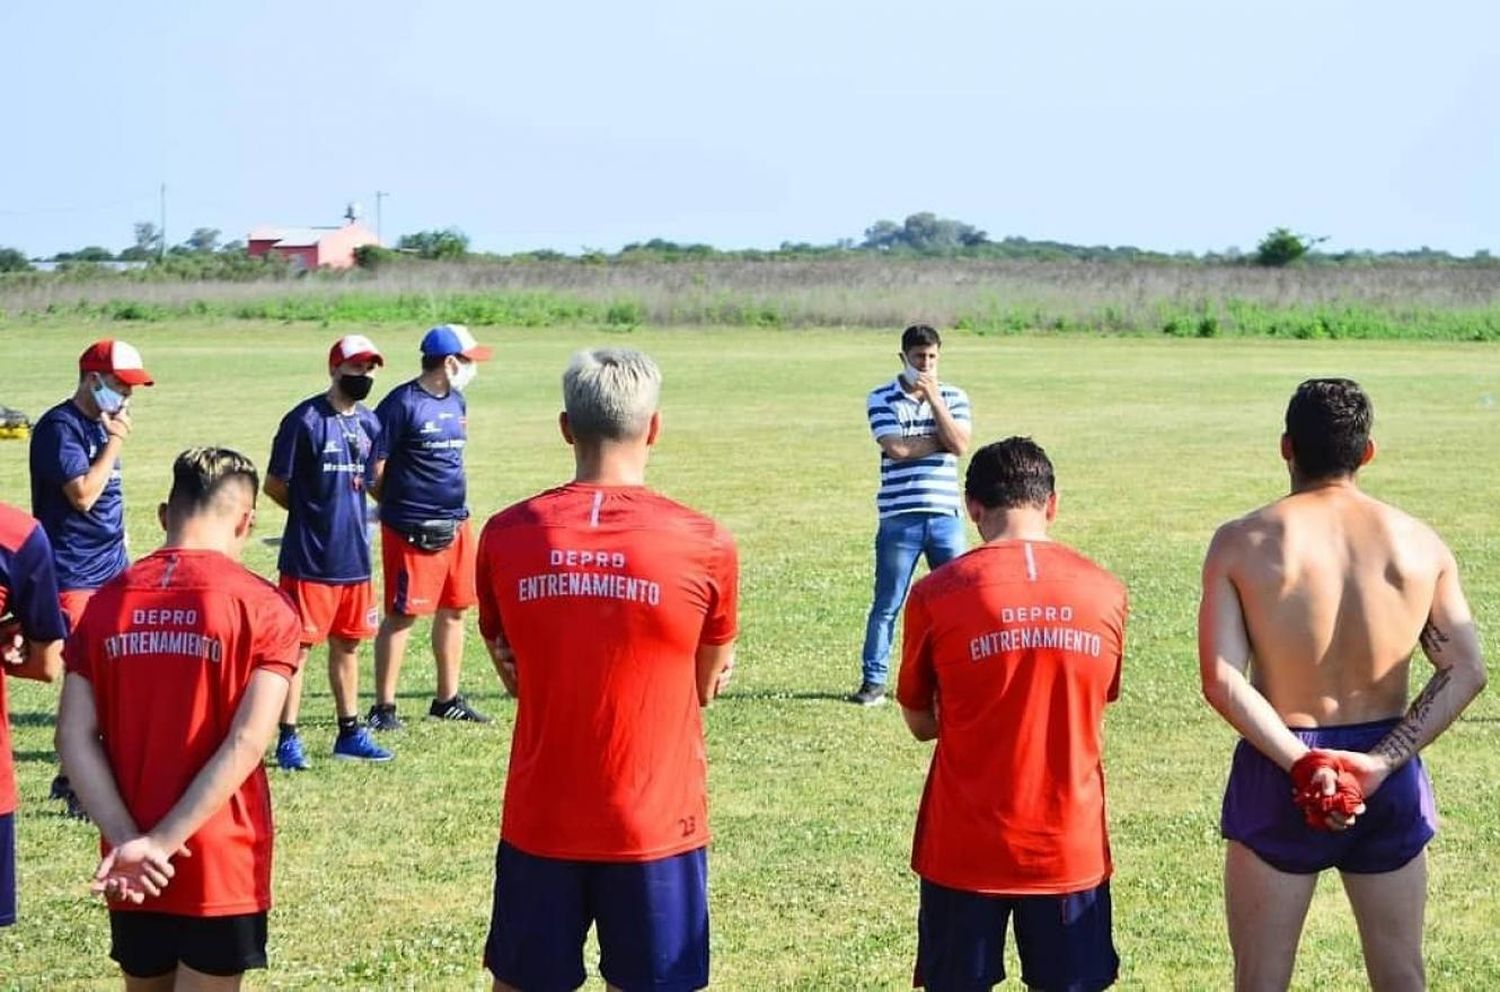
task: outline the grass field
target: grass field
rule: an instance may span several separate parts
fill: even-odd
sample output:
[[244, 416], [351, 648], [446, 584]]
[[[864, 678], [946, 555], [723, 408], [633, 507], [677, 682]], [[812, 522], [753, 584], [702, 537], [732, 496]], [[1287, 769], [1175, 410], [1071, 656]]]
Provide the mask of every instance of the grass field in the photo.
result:
[[[651, 467], [654, 486], [717, 516], [738, 535], [743, 563], [742, 633], [735, 685], [709, 712], [714, 987], [726, 989], [900, 989], [910, 986], [917, 885], [907, 866], [911, 828], [930, 748], [911, 741], [894, 706], [867, 712], [839, 701], [854, 685], [869, 593], [876, 456], [862, 417], [865, 391], [896, 372], [895, 334], [858, 331], [479, 329], [500, 354], [470, 389], [470, 501], [478, 517], [571, 474], [571, 457], [556, 432], [560, 372], [571, 349], [598, 342], [643, 347], [664, 369], [664, 435]], [[944, 347], [943, 376], [970, 391], [980, 442], [1015, 433], [1034, 435], [1056, 462], [1062, 503], [1057, 535], [1118, 573], [1133, 593], [1123, 697], [1108, 716], [1106, 761], [1123, 989], [1226, 989], [1230, 965], [1221, 912], [1218, 804], [1233, 735], [1198, 697], [1193, 639], [1198, 563], [1215, 524], [1285, 490], [1275, 444], [1286, 396], [1308, 374], [1352, 374], [1372, 391], [1381, 455], [1365, 474], [1368, 489], [1432, 521], [1456, 549], [1483, 633], [1499, 622], [1500, 564], [1493, 496], [1500, 484], [1500, 379], [1492, 347], [1452, 344], [1000, 338], [953, 333]], [[254, 988], [479, 989], [499, 806], [514, 704], [504, 699], [470, 626], [464, 688], [497, 722], [483, 729], [413, 722], [393, 740], [399, 759], [381, 768], [338, 766], [325, 758], [334, 730], [321, 656], [307, 682], [303, 727], [320, 761], [309, 774], [273, 777], [279, 838], [270, 970], [251, 979]], [[124, 474], [133, 552], [156, 546], [155, 504], [166, 492], [171, 456], [191, 443], [227, 443], [264, 461], [276, 421], [295, 401], [325, 387], [321, 363], [332, 338], [356, 327], [166, 322], [129, 330], [161, 385], [138, 396]], [[47, 797], [55, 688], [11, 681], [11, 705], [20, 788], [21, 923], [0, 935], [0, 989], [115, 987], [104, 909], [86, 896], [96, 833], [62, 818]], [[1427, 958], [1433, 988], [1500, 987], [1500, 894], [1500, 696], [1491, 691], [1428, 754], [1445, 823], [1433, 846]], [[37, 414], [72, 391], [74, 359], [99, 328], [49, 322], [0, 327], [1, 402]], [[1324, 879], [1309, 917], [1295, 988], [1363, 988], [1357, 939], [1335, 878]], [[392, 360], [376, 393], [415, 373], [419, 327], [374, 334]], [[27, 504], [25, 444], [0, 442], [0, 500]], [[414, 649], [402, 678], [402, 708], [413, 716], [431, 695], [432, 665]], [[273, 575], [275, 550], [257, 542], [247, 564]], [[279, 535], [282, 514], [263, 500], [262, 536]]]

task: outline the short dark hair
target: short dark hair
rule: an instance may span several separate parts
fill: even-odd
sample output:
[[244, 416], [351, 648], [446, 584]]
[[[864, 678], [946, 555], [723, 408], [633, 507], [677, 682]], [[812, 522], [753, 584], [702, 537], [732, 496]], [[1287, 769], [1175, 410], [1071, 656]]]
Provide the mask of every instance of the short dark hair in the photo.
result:
[[231, 449], [215, 447], [197, 447], [181, 452], [173, 464], [173, 481], [167, 503], [169, 511], [177, 515], [189, 516], [207, 510], [217, 502], [232, 483], [239, 482], [249, 487], [252, 507], [259, 487], [258, 470], [250, 459]]
[[1011, 437], [986, 445], [975, 452], [966, 471], [965, 495], [989, 509], [1044, 506], [1055, 490], [1054, 468], [1043, 448], [1027, 437]]
[[424, 372], [433, 370], [442, 367], [449, 355], [421, 355], [421, 367]]
[[901, 351], [905, 353], [916, 347], [932, 345], [941, 348], [941, 338], [937, 330], [927, 324], [915, 324], [906, 328], [901, 338]]
[[1297, 471], [1306, 479], [1320, 479], [1351, 475], [1361, 466], [1373, 423], [1373, 408], [1368, 396], [1355, 381], [1345, 378], [1316, 378], [1302, 382], [1292, 396], [1285, 413], [1285, 428]]

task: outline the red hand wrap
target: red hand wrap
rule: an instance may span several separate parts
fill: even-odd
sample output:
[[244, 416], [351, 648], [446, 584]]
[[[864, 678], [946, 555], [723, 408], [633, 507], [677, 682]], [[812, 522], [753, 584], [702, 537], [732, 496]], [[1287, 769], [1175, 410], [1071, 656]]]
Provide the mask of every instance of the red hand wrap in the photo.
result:
[[[1330, 829], [1327, 821], [1330, 814], [1337, 813], [1345, 817], [1354, 816], [1364, 801], [1362, 789], [1353, 775], [1345, 770], [1338, 758], [1326, 752], [1310, 750], [1293, 765], [1290, 772], [1294, 788], [1294, 802], [1303, 813], [1307, 825], [1314, 829], [1326, 831]], [[1323, 769], [1332, 769], [1337, 775], [1335, 791], [1330, 795], [1326, 795], [1313, 785], [1314, 774]]]

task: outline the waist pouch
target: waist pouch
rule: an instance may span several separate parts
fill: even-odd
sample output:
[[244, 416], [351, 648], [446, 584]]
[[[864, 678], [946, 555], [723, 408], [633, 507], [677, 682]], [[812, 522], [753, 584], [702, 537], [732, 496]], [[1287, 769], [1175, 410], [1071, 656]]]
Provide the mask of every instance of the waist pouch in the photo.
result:
[[443, 550], [450, 546], [455, 540], [462, 521], [449, 519], [433, 519], [407, 525], [399, 530], [407, 542], [417, 549], [428, 552], [434, 552]]

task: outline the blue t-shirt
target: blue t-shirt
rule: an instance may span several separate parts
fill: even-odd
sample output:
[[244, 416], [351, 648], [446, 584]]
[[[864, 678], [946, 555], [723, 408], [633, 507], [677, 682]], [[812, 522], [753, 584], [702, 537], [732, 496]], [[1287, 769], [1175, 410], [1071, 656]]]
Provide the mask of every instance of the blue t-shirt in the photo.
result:
[[380, 515], [382, 522], [398, 530], [430, 520], [462, 520], [468, 518], [463, 453], [466, 442], [466, 403], [461, 392], [452, 389], [445, 397], [434, 396], [413, 380], [392, 389], [377, 406], [376, 414], [381, 428], [374, 458], [386, 460], [381, 496]]
[[53, 549], [59, 586], [64, 590], [99, 588], [127, 568], [120, 458], [116, 460], [104, 489], [87, 513], [77, 510], [62, 489], [67, 482], [86, 475], [109, 439], [102, 422], [90, 419], [69, 399], [47, 411], [33, 428], [30, 443], [32, 512], [46, 531]]
[[11, 506], [0, 504], [0, 615], [13, 614], [19, 622], [24, 635], [28, 640], [43, 641], [60, 640], [68, 634], [66, 618], [61, 609], [52, 551], [45, 531], [30, 517]]
[[290, 577], [332, 584], [349, 584], [367, 581], [371, 575], [371, 554], [366, 521], [366, 475], [381, 427], [374, 413], [359, 404], [349, 416], [338, 413], [323, 394], [302, 401], [283, 418], [274, 439], [266, 473], [288, 483], [290, 504], [278, 563], [279, 572]]

